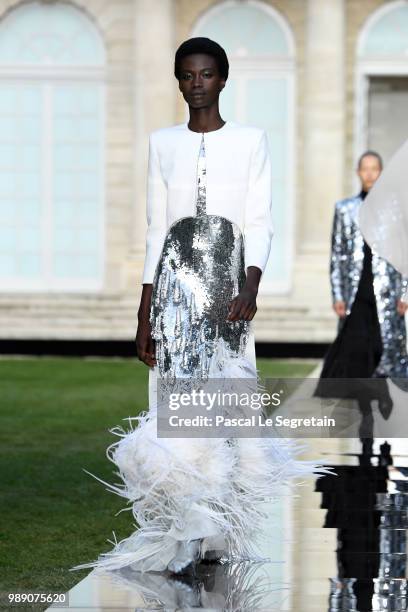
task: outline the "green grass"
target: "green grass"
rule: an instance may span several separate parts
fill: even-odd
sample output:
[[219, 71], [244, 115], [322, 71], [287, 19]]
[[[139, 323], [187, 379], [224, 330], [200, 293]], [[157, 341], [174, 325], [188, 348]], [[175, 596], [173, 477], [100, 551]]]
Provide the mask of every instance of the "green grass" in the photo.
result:
[[[125, 500], [107, 491], [103, 485], [82, 471], [86, 469], [108, 482], [119, 481], [113, 473], [114, 467], [105, 456], [106, 447], [118, 439], [107, 430], [119, 424], [127, 425], [123, 418], [135, 415], [147, 407], [148, 368], [136, 360], [95, 360], [40, 358], [36, 359], [5, 359], [0, 361], [0, 463], [1, 485], [0, 512], [0, 591], [31, 590], [47, 592], [66, 591], [85, 576], [90, 570], [68, 572], [69, 568], [77, 564], [93, 560], [102, 552], [111, 550], [112, 529], [118, 539], [125, 537], [133, 530], [131, 513], [126, 511], [114, 516], [125, 504]], [[258, 365], [263, 377], [303, 377], [313, 369], [314, 363], [258, 359]]]

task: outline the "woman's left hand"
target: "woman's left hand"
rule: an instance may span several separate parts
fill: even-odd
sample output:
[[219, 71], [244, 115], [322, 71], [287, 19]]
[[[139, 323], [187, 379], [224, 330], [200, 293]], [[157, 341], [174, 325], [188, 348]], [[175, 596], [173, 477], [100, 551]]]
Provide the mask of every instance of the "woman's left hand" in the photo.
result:
[[397, 310], [398, 312], [401, 316], [404, 315], [408, 308], [408, 303], [401, 300], [398, 300], [397, 305]]
[[229, 302], [229, 312], [226, 320], [229, 321], [245, 320], [249, 321], [253, 319], [257, 310], [256, 300], [260, 280], [262, 272], [257, 266], [250, 266], [247, 268], [246, 281], [239, 294]]
[[248, 320], [249, 321], [253, 319], [257, 310], [256, 300], [257, 292], [244, 286], [240, 293], [229, 303], [229, 312], [226, 321]]

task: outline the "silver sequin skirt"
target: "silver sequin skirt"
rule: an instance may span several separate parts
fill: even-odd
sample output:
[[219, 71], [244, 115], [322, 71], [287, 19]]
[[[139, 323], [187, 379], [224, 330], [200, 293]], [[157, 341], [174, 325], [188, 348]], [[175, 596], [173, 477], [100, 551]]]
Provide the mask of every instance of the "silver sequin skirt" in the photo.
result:
[[218, 343], [222, 340], [230, 353], [238, 356], [244, 354], [248, 340], [249, 322], [241, 320], [233, 322], [227, 321], [229, 303], [240, 291], [245, 282], [244, 242], [240, 227], [222, 216], [204, 214], [199, 216], [184, 217], [176, 221], [168, 230], [154, 277], [150, 319], [152, 327], [152, 336], [156, 344], [156, 358], [160, 377], [192, 377], [207, 378], [211, 361]]

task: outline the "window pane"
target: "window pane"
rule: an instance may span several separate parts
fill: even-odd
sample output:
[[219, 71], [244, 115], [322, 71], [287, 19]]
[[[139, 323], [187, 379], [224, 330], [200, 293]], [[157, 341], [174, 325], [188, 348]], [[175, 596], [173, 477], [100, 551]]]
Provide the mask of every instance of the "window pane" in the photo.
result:
[[102, 65], [104, 61], [104, 47], [99, 33], [91, 21], [79, 10], [67, 3], [49, 3], [34, 1], [18, 7], [10, 12], [0, 25], [0, 63], [11, 64], [17, 63], [21, 64], [66, 65]]
[[269, 55], [286, 56], [290, 51], [286, 34], [278, 21], [263, 9], [243, 3], [237, 4], [218, 12], [206, 21], [200, 29], [200, 36], [206, 36], [212, 39], [221, 41], [228, 55]]
[[[16, 84], [12, 85], [0, 84], [0, 128], [2, 132], [2, 142], [0, 148], [0, 277], [41, 276], [42, 241], [42, 226], [41, 159], [41, 134], [43, 122], [41, 109], [42, 105], [42, 86]], [[22, 254], [28, 252], [34, 264], [20, 261]]]
[[101, 136], [100, 123], [102, 98], [99, 86], [72, 85], [55, 85], [54, 93], [53, 136], [54, 182], [53, 197], [55, 209], [54, 223], [54, 240], [55, 257], [54, 274], [59, 278], [78, 277], [93, 277], [98, 274], [100, 263], [100, 237], [102, 215], [101, 172]]
[[[24, 280], [30, 277], [30, 287], [48, 288], [65, 286], [60, 280], [67, 281], [67, 287], [83, 286], [83, 278], [97, 280], [101, 275], [101, 233], [103, 228], [102, 157], [103, 101], [104, 85], [94, 79], [105, 62], [105, 49], [99, 31], [83, 11], [65, 2], [53, 3], [32, 0], [11, 9], [0, 23], [0, 66], [15, 67], [15, 74], [0, 81], [0, 279], [10, 279], [9, 287], [24, 287]], [[87, 69], [93, 77], [88, 80], [75, 79], [72, 68]], [[34, 79], [21, 78], [21, 67], [29, 63]], [[58, 79], [50, 77], [52, 67], [58, 67]]]
[[401, 56], [406, 58], [408, 51], [408, 5], [392, 8], [380, 17], [372, 26], [365, 39], [361, 52], [363, 56], [386, 57]]
[[290, 219], [289, 195], [288, 190], [290, 177], [288, 165], [288, 149], [290, 138], [290, 129], [288, 79], [264, 75], [257, 78], [248, 78], [246, 91], [247, 99], [247, 120], [250, 125], [260, 125], [267, 131], [269, 140], [272, 164], [273, 200], [273, 220], [275, 231], [272, 242], [270, 258], [264, 273], [264, 280], [277, 285], [285, 284], [290, 274], [290, 257], [287, 252], [291, 232]]

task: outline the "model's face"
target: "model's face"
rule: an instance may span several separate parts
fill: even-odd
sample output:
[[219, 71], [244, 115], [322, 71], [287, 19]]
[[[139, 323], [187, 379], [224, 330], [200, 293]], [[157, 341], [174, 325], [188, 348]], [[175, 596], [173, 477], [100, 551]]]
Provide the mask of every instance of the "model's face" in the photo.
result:
[[378, 178], [381, 173], [381, 168], [379, 160], [375, 156], [369, 155], [364, 157], [361, 161], [360, 166], [357, 171], [357, 173], [361, 181], [362, 187], [367, 193], [370, 190]]
[[219, 75], [218, 68], [215, 58], [209, 55], [203, 54], [191, 54], [182, 59], [180, 63], [180, 71], [179, 88], [182, 93], [185, 100], [190, 107], [196, 109], [208, 107], [218, 103], [219, 94], [225, 85], [225, 80]]

